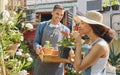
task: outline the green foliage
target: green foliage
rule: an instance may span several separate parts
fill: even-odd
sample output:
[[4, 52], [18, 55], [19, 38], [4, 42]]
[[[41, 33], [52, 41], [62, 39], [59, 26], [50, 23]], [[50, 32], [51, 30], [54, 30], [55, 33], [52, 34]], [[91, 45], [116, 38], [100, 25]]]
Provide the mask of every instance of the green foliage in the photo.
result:
[[[20, 49], [23, 49], [23, 53], [26, 54], [27, 53], [31, 55], [29, 56], [33, 59], [34, 58], [31, 52], [30, 53], [29, 45], [23, 42], [22, 42], [20, 46]], [[32, 62], [34, 61], [30, 62], [25, 59], [25, 62], [22, 68], [23, 69], [28, 70], [32, 70], [33, 68], [33, 66], [34, 62]], [[22, 56], [23, 59], [21, 61], [25, 58], [23, 57]], [[21, 58], [20, 57], [20, 59], [21, 59]]]
[[[7, 19], [9, 20], [4, 20], [0, 19], [0, 45], [2, 49], [2, 52], [0, 52], [0, 64], [4, 64], [1, 66], [6, 68], [5, 69], [4, 71], [7, 72], [7, 75], [15, 75], [19, 74], [21, 70], [31, 70], [33, 67], [33, 59], [32, 59], [33, 57], [30, 52], [29, 49], [28, 45], [21, 41], [23, 41], [23, 33], [19, 30], [23, 29], [20, 27], [22, 27], [22, 23], [25, 16], [23, 16], [23, 11], [20, 11], [14, 14], [10, 14], [12, 15]], [[20, 43], [21, 45], [20, 47], [14, 50], [11, 50], [11, 47], [9, 50], [9, 46], [10, 48], [12, 44], [13, 45], [17, 43]], [[14, 56], [9, 55], [11, 52], [13, 55]]]
[[[13, 74], [14, 75], [18, 74], [21, 70], [27, 70], [28, 71], [33, 69], [33, 57], [31, 53], [30, 52], [28, 45], [22, 42], [20, 47], [17, 51], [14, 57], [8, 57], [5, 62], [6, 71], [11, 75]], [[32, 60], [29, 60], [30, 59]]]
[[114, 5], [118, 5], [119, 3], [119, 1], [117, 0], [111, 0], [111, 4]]
[[74, 69], [73, 65], [71, 64], [66, 64], [65, 68], [66, 72], [65, 75], [82, 75], [82, 74], [81, 70], [80, 72], [76, 72]]
[[83, 75], [81, 73], [77, 72], [72, 72], [69, 70], [68, 69], [65, 75]]
[[23, 40], [23, 36], [21, 32], [19, 30], [15, 25], [17, 18], [15, 17], [10, 17], [9, 21], [4, 21], [0, 20], [0, 43], [2, 46], [4, 50], [4, 47], [10, 45], [8, 44], [12, 44], [20, 42]]
[[[111, 64], [111, 65], [115, 66], [120, 65], [120, 51], [119, 53], [115, 53], [114, 43], [113, 45], [112, 43], [110, 46], [110, 50], [109, 61]], [[117, 51], [118, 51], [118, 50], [117, 49]]]
[[74, 44], [74, 39], [72, 38], [70, 38], [66, 36], [64, 36], [62, 41], [59, 41], [57, 44], [61, 46], [73, 46]]
[[46, 48], [50, 48], [51, 46], [50, 41], [45, 41], [45, 43], [44, 47]]
[[102, 6], [105, 7], [110, 6], [110, 1], [108, 0], [103, 0]]
[[[116, 66], [120, 65], [120, 52], [115, 53], [115, 48], [113, 42], [110, 46], [110, 53], [108, 61], [109, 61], [112, 66]], [[116, 71], [117, 75], [120, 75], [120, 72], [118, 71]], [[118, 50], [119, 46], [116, 51], [120, 50], [119, 49]]]

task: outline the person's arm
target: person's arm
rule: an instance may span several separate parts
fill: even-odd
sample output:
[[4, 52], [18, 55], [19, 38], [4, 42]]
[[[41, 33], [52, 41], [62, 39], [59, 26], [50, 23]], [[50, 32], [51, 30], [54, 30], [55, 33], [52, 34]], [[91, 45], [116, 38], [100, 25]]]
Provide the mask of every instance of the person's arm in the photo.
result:
[[41, 22], [39, 26], [37, 27], [36, 34], [34, 41], [34, 49], [36, 52], [36, 54], [40, 55], [38, 54], [43, 53], [41, 42], [42, 40], [43, 31], [45, 26], [49, 24], [48, 23], [51, 21], [43, 21], [45, 22]]
[[120, 72], [120, 66], [119, 64], [116, 68], [116, 70], [119, 70]]
[[85, 69], [89, 67], [95, 63], [98, 59], [105, 55], [107, 56], [109, 53], [109, 49], [108, 44], [104, 42], [100, 42], [95, 45], [91, 48], [91, 50], [88, 55], [83, 58], [85, 59], [82, 59], [82, 55], [79, 53], [83, 50], [81, 50], [82, 43], [80, 35], [77, 31], [75, 32], [73, 32], [73, 36], [75, 39], [75, 48], [76, 46], [75, 54], [74, 67], [76, 71], [84, 70]]
[[107, 53], [109, 52], [105, 52], [109, 50], [105, 50], [109, 48], [105, 46], [100, 43], [95, 45], [93, 47], [87, 56], [85, 56], [83, 60], [81, 57], [81, 53], [80, 55], [81, 49], [81, 48], [80, 44], [77, 44], [76, 46], [75, 57], [74, 66], [76, 71], [84, 70], [85, 69], [89, 67], [95, 63], [98, 59], [105, 55], [105, 53]]
[[34, 47], [34, 50], [36, 50], [36, 49], [40, 44], [40, 25], [39, 25], [36, 30], [36, 35], [34, 41], [34, 45], [33, 43]]

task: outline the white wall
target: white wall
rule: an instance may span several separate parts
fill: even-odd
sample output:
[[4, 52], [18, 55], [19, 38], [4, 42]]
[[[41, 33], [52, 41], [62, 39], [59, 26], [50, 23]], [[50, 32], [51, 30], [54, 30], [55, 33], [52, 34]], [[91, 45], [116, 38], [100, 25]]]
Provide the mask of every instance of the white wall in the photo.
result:
[[49, 3], [60, 2], [73, 1], [77, 1], [75, 0], [27, 0], [27, 5], [29, 5], [40, 4]]
[[84, 14], [86, 14], [87, 8], [87, 2], [86, 1], [88, 0], [79, 0], [77, 1], [78, 11], [79, 11]]
[[[114, 13], [120, 13], [120, 10], [116, 11], [111, 11], [113, 10], [106, 12], [103, 13], [104, 20], [103, 23], [109, 26], [110, 26], [110, 15]], [[118, 40], [117, 34], [116, 32], [116, 36], [114, 41], [113, 42], [115, 50], [116, 53], [120, 52], [120, 46], [119, 48], [120, 44], [120, 39]], [[120, 24], [120, 15], [116, 15], [118, 16], [114, 16], [113, 19], [112, 23], [117, 22], [119, 22]]]

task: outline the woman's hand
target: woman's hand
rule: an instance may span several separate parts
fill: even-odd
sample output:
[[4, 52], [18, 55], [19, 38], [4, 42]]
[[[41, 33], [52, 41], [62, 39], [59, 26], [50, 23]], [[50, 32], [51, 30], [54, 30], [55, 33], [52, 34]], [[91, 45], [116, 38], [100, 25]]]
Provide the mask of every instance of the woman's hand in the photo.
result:
[[120, 66], [119, 64], [116, 68], [116, 70], [119, 70], [120, 72]]
[[71, 62], [72, 64], [74, 61], [75, 54], [73, 50], [71, 49], [69, 53], [69, 59]]
[[82, 44], [81, 37], [78, 31], [74, 31], [72, 33], [74, 39], [75, 39], [74, 43], [75, 41], [75, 47], [77, 45], [81, 45]]

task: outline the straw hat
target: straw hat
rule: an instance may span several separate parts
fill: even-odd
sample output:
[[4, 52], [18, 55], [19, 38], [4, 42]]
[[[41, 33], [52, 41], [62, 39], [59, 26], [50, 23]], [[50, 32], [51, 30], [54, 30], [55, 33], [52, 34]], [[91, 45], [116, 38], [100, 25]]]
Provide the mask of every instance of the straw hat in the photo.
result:
[[110, 27], [102, 23], [103, 21], [103, 15], [100, 13], [96, 11], [92, 10], [90, 12], [89, 10], [86, 14], [86, 16], [79, 16], [77, 15], [73, 16], [74, 20], [79, 22], [81, 19], [84, 23], [85, 22], [89, 24], [98, 25], [100, 25], [106, 28], [106, 29], [110, 29]]

